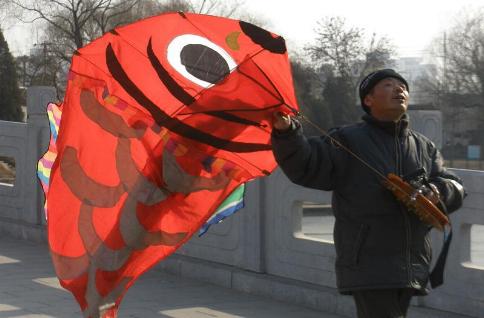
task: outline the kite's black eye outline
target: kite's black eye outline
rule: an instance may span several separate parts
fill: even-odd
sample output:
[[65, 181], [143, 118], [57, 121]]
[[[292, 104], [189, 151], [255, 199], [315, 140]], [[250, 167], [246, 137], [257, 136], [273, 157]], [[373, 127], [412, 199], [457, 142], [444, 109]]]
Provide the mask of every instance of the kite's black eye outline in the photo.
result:
[[[216, 82], [235, 69], [237, 65], [233, 58], [221, 47], [208, 39], [194, 34], [186, 34], [175, 37], [170, 43], [167, 48], [167, 60], [175, 70], [187, 79], [196, 84], [204, 88], [212, 87]], [[194, 67], [186, 67], [187, 60], [194, 56], [188, 51], [195, 51], [197, 56], [203, 57], [204, 55], [214, 60], [213, 68], [217, 70], [214, 74], [206, 70], [198, 70]]]

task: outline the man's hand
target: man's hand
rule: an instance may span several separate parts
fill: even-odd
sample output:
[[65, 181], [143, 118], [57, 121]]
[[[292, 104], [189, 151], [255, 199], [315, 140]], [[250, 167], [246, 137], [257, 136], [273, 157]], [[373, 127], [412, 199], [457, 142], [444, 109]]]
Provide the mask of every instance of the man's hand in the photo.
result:
[[438, 188], [433, 184], [431, 183], [429, 183], [431, 189], [427, 189], [429, 190], [425, 193], [424, 194], [432, 203], [437, 204], [439, 203], [440, 195]]
[[291, 120], [290, 116], [285, 114], [281, 112], [274, 112], [273, 115], [273, 119], [272, 124], [273, 128], [279, 131], [284, 131], [288, 130], [291, 126]]

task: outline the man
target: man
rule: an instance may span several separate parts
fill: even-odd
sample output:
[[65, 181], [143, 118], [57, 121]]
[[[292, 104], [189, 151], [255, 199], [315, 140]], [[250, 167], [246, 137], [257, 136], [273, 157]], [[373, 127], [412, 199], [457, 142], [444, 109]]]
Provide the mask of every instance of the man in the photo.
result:
[[409, 96], [408, 84], [400, 74], [389, 68], [370, 73], [361, 83], [359, 88], [361, 104], [366, 113], [362, 122], [331, 130], [330, 135], [334, 140], [326, 136], [305, 138], [299, 122], [291, 117], [278, 112], [274, 114], [272, 138], [273, 151], [277, 161], [284, 172], [292, 182], [304, 186], [333, 192], [332, 205], [335, 217], [334, 240], [337, 256], [336, 261], [337, 287], [342, 294], [353, 295], [356, 305], [358, 318], [405, 317], [412, 295], [427, 295], [431, 257], [429, 234], [430, 226], [424, 223], [395, 199], [392, 193], [382, 186], [382, 177], [357, 159], [339, 145], [336, 140], [383, 175], [394, 173], [402, 177], [425, 169], [425, 176], [430, 182], [426, 192], [429, 199], [435, 202], [440, 202], [449, 213], [458, 209], [462, 204], [465, 192], [458, 177], [444, 168], [441, 154], [430, 140], [409, 128], [407, 111]]

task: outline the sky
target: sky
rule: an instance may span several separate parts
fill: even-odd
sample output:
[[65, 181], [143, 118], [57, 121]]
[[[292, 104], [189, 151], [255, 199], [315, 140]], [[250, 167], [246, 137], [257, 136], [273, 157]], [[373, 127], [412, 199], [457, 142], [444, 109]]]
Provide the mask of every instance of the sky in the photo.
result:
[[457, 13], [463, 10], [472, 10], [479, 7], [484, 8], [484, 1], [480, 0], [402, 0], [398, 1], [378, 0], [359, 1], [355, 0], [301, 0], [293, 1], [271, 0], [245, 0], [246, 6], [253, 12], [262, 14], [272, 21], [271, 30], [285, 37], [288, 44], [302, 47], [306, 44], [314, 41], [315, 35], [314, 30], [317, 26], [317, 22], [326, 17], [339, 16], [345, 18], [348, 26], [363, 28], [368, 35], [375, 33], [379, 36], [385, 36], [391, 39], [396, 46], [398, 54], [402, 57], [407, 56], [418, 56], [427, 49], [429, 44], [434, 38], [443, 36], [443, 32], [451, 25]]
[[[368, 36], [373, 33], [390, 38], [397, 48], [397, 53], [400, 57], [419, 56], [427, 50], [430, 43], [435, 37], [442, 37], [444, 31], [451, 25], [457, 13], [463, 10], [472, 10], [479, 7], [484, 7], [484, 2], [480, 0], [402, 0], [398, 1], [378, 0], [298, 0], [294, 1], [274, 0], [245, 0], [244, 8], [253, 13], [267, 23], [266, 28], [284, 37], [290, 50], [295, 51], [314, 41], [315, 35], [314, 30], [317, 26], [317, 22], [326, 17], [337, 16], [345, 18], [348, 26], [363, 28]], [[4, 30], [5, 36], [14, 55], [27, 54], [30, 47], [37, 42], [37, 32], [35, 27], [17, 22], [10, 22]]]

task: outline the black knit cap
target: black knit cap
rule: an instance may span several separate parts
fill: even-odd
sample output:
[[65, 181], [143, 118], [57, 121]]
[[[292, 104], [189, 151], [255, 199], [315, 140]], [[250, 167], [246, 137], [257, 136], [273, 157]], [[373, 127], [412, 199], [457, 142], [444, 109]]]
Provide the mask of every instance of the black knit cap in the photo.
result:
[[389, 77], [395, 78], [401, 81], [405, 84], [408, 92], [409, 88], [407, 81], [399, 74], [395, 70], [391, 69], [381, 69], [383, 70], [378, 70], [369, 74], [364, 78], [360, 84], [359, 88], [359, 92], [361, 104], [365, 112], [370, 113], [369, 107], [364, 104], [364, 98], [366, 97], [379, 81]]

